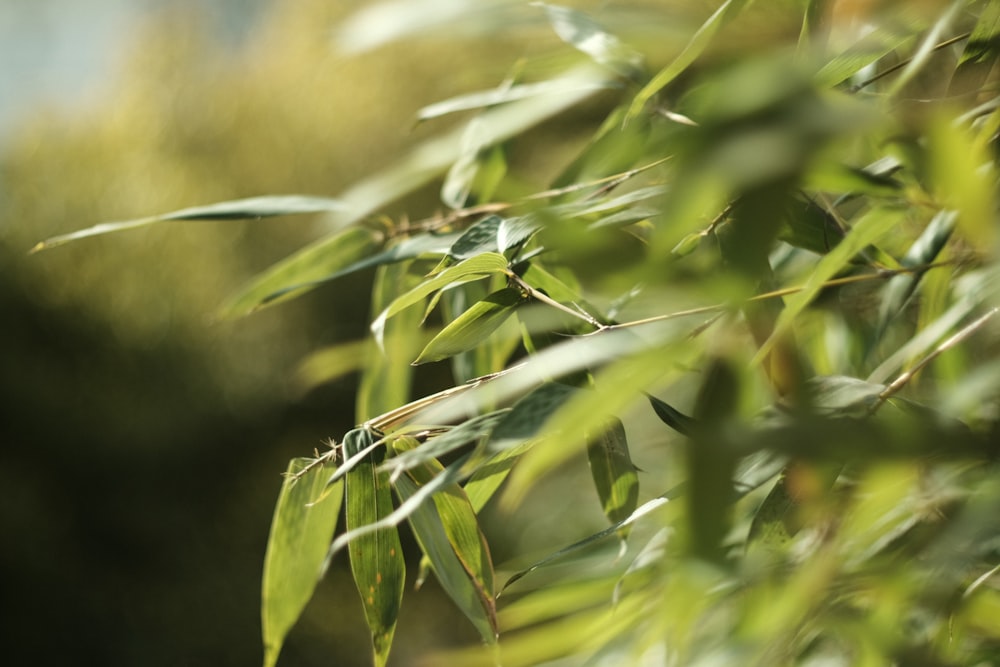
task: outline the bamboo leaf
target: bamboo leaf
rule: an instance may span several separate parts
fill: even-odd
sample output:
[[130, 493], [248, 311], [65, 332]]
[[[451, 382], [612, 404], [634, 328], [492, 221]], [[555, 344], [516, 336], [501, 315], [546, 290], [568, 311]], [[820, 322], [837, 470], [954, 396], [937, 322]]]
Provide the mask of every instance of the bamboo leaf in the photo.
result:
[[[604, 429], [587, 437], [588, 456], [592, 477], [604, 512], [611, 523], [618, 523], [628, 517], [637, 508], [639, 487], [638, 474], [630, 456], [626, 434], [621, 421], [615, 418], [611, 418]], [[622, 540], [627, 536], [627, 529], [621, 532]]]
[[[382, 667], [386, 665], [391, 647], [403, 594], [405, 575], [405, 565], [398, 533], [396, 527], [385, 527], [356, 536], [348, 545], [351, 569], [360, 595], [371, 636], [375, 666]], [[391, 489], [387, 473], [379, 473], [378, 468], [385, 456], [385, 448], [378, 448], [346, 475], [346, 530], [351, 532], [378, 522], [392, 513]], [[345, 456], [350, 457], [373, 443], [371, 433], [365, 429], [355, 429], [345, 436], [344, 448]]]
[[[419, 285], [396, 298], [382, 313], [376, 321], [384, 324], [385, 320], [406, 308], [419, 302], [434, 292], [452, 285], [479, 279], [505, 271], [507, 267], [507, 261], [505, 257], [497, 253], [480, 253], [442, 271], [425, 280]], [[377, 324], [372, 324], [374, 330]]]
[[555, 32], [561, 39], [592, 58], [596, 62], [609, 68], [624, 77], [637, 81], [643, 78], [643, 56], [625, 44], [616, 36], [608, 32], [591, 17], [575, 9], [541, 2], [532, 3], [544, 9]]
[[424, 349], [413, 363], [419, 364], [441, 360], [474, 348], [490, 335], [508, 318], [526, 298], [518, 288], [508, 287], [491, 294], [481, 301], [475, 304], [446, 326]]
[[[945, 210], [938, 212], [921, 235], [912, 245], [900, 263], [905, 267], [920, 267], [934, 262], [949, 240], [955, 227], [958, 212]], [[879, 311], [876, 339], [880, 339], [893, 318], [899, 313], [916, 290], [925, 271], [916, 271], [911, 273], [901, 273], [890, 279], [885, 288]]]
[[276, 663], [285, 638], [305, 608], [319, 580], [324, 557], [334, 533], [343, 495], [342, 483], [328, 488], [326, 482], [329, 465], [315, 466], [302, 474], [303, 469], [312, 463], [311, 459], [297, 458], [291, 460], [276, 504], [263, 568], [261, 621], [265, 656], [264, 667], [272, 667]]
[[676, 58], [653, 77], [634, 98], [628, 110], [626, 119], [637, 118], [649, 100], [691, 65], [706, 49], [720, 29], [737, 15], [749, 4], [749, 0], [726, 0], [699, 28]]
[[760, 347], [754, 358], [754, 363], [759, 363], [765, 359], [774, 346], [790, 328], [796, 317], [807, 307], [823, 288], [823, 284], [848, 264], [851, 259], [864, 248], [878, 240], [900, 223], [907, 211], [900, 209], [876, 208], [867, 212], [844, 237], [841, 242], [823, 257], [810, 275], [801, 291], [789, 297], [777, 320], [773, 331], [770, 336]]
[[782, 472], [754, 515], [747, 538], [747, 551], [762, 549], [766, 551], [783, 552], [789, 545], [795, 533], [792, 523], [792, 514], [795, 504], [789, 492], [786, 473]]
[[505, 86], [455, 97], [423, 107], [417, 113], [418, 120], [423, 121], [462, 111], [481, 109], [541, 95], [555, 95], [582, 90], [596, 91], [613, 86], [610, 82], [595, 81], [587, 82], [583, 81], [575, 82], [557, 79], [553, 80]]
[[520, 456], [531, 447], [531, 442], [526, 442], [500, 450], [481, 463], [466, 483], [464, 487], [466, 493], [474, 510], [478, 513], [495, 494]]
[[207, 221], [258, 219], [266, 217], [346, 210], [348, 206], [341, 200], [301, 195], [285, 195], [283, 196], [265, 196], [229, 201], [203, 206], [187, 208], [159, 215], [119, 222], [104, 223], [71, 233], [50, 238], [37, 244], [31, 252], [44, 250], [77, 240], [94, 236], [143, 227], [163, 222], [200, 220]]
[[[254, 278], [220, 308], [220, 317], [227, 318], [243, 316], [265, 305], [272, 305], [302, 293], [310, 288], [308, 284], [340, 271], [377, 251], [381, 247], [382, 239], [379, 233], [366, 227], [349, 227], [339, 232], [326, 243], [320, 246], [311, 246], [309, 251], [296, 254], [294, 261], [282, 262]], [[301, 289], [286, 290], [287, 287], [302, 285]], [[281, 297], [274, 296], [281, 291]]]
[[[433, 495], [433, 503], [423, 503], [409, 518], [414, 533], [444, 589], [477, 629], [487, 643], [495, 643], [498, 633], [496, 614], [493, 567], [488, 544], [480, 529], [476, 515], [465, 493], [457, 483], [451, 483]], [[445, 470], [437, 460], [430, 460], [411, 468], [395, 481], [395, 488], [402, 503], [414, 496], [421, 486], [429, 483]], [[398, 453], [415, 451], [419, 444], [414, 438], [405, 437], [394, 440], [393, 445]]]
[[497, 242], [497, 235], [500, 225], [505, 221], [502, 217], [495, 215], [490, 215], [478, 221], [467, 229], [448, 249], [448, 256], [456, 260], [464, 260], [485, 252], [499, 253]]
[[1000, 3], [990, 1], [985, 4], [974, 27], [950, 82], [947, 95], [951, 97], [956, 97], [979, 90], [1000, 57]]
[[655, 413], [665, 424], [682, 435], [690, 437], [693, 433], [697, 425], [694, 419], [680, 412], [667, 403], [647, 393], [647, 397]]

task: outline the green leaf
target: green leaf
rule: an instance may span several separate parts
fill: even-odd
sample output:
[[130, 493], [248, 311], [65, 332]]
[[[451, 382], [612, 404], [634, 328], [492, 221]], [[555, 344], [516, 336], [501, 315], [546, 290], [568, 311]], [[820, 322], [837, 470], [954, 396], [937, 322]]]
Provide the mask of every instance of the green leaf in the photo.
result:
[[[938, 212], [918, 239], [913, 244], [900, 262], [902, 266], [909, 268], [924, 266], [934, 262], [951, 237], [957, 218], [957, 212], [944, 210]], [[925, 271], [898, 274], [889, 280], [885, 288], [879, 311], [876, 339], [880, 339], [891, 322], [900, 312], [916, 290]]]
[[506, 271], [508, 262], [504, 256], [497, 253], [482, 253], [469, 258], [430, 277], [417, 286], [396, 298], [378, 317], [371, 327], [377, 331], [383, 327], [386, 320], [406, 308], [419, 302], [433, 293], [454, 284], [460, 284]]
[[272, 667], [276, 663], [285, 638], [301, 614], [312, 595], [320, 576], [322, 563], [334, 533], [343, 495], [342, 483], [327, 488], [326, 481], [330, 465], [316, 465], [303, 473], [304, 468], [315, 462], [310, 459], [296, 458], [291, 460], [276, 504], [264, 562], [262, 582], [262, 631], [265, 655], [264, 667]]
[[904, 209], [874, 208], [863, 215], [846, 235], [841, 242], [823, 257], [810, 275], [802, 290], [787, 299], [785, 307], [779, 315], [773, 331], [770, 336], [760, 347], [754, 358], [754, 363], [759, 363], [765, 359], [776, 343], [788, 331], [795, 319], [815, 298], [823, 288], [824, 284], [845, 267], [856, 254], [881, 238], [898, 225], [908, 212]]
[[695, 33], [678, 56], [651, 79], [639, 92], [632, 101], [627, 113], [626, 120], [638, 117], [649, 100], [691, 65], [706, 49], [720, 29], [737, 15], [749, 4], [749, 0], [726, 0], [705, 22]]
[[383, 467], [394, 477], [408, 470], [434, 461], [488, 435], [510, 410], [503, 409], [473, 417], [439, 435], [431, 437], [419, 447], [405, 450], [385, 463]]
[[[587, 437], [588, 456], [592, 477], [605, 514], [611, 523], [617, 523], [627, 518], [637, 508], [639, 487], [638, 474], [630, 456], [626, 434], [621, 421], [615, 418], [611, 418], [604, 429]], [[628, 534], [624, 530], [621, 534], [623, 540]]]
[[[382, 667], [386, 665], [391, 647], [403, 594], [405, 579], [405, 565], [398, 533], [396, 527], [384, 527], [357, 536], [349, 542], [348, 548], [352, 573], [361, 598], [372, 641], [375, 666]], [[345, 476], [346, 530], [352, 532], [378, 522], [392, 513], [391, 489], [388, 474], [377, 471], [385, 456], [384, 447], [372, 452]], [[345, 436], [344, 447], [345, 457], [350, 457], [372, 444], [372, 435], [367, 429], [355, 429]]]
[[[433, 503], [424, 503], [410, 515], [409, 521], [419, 542], [443, 588], [473, 624], [487, 643], [495, 643], [498, 633], [496, 614], [493, 565], [488, 545], [480, 529], [475, 512], [465, 493], [457, 483], [450, 483], [432, 496]], [[429, 483], [445, 470], [437, 460], [429, 460], [409, 469], [396, 480], [394, 485], [402, 503], [416, 495], [420, 487]], [[397, 453], [405, 453], [419, 449], [417, 439], [405, 437], [392, 441]]]
[[690, 437], [693, 433], [697, 425], [694, 419], [680, 412], [667, 403], [647, 393], [647, 397], [655, 413], [665, 424], [682, 435]]
[[468, 309], [460, 316], [448, 324], [424, 349], [413, 363], [419, 364], [441, 360], [474, 348], [490, 335], [524, 302], [525, 298], [520, 289], [513, 287], [507, 287], [491, 294]]
[[815, 75], [814, 80], [819, 86], [828, 87], [837, 85], [849, 79], [912, 39], [912, 32], [891, 30], [884, 25], [875, 25], [871, 31], [866, 31], [856, 44], [826, 62]]
[[502, 147], [492, 144], [489, 136], [484, 136], [481, 117], [471, 119], [467, 125], [463, 136], [461, 153], [448, 171], [441, 189], [441, 200], [447, 206], [453, 209], [460, 209], [475, 203], [489, 201], [506, 172], [506, 161]]
[[1000, 56], [1000, 3], [991, 1], [985, 3], [952, 77], [947, 93], [948, 97], [954, 98], [977, 91], [983, 86]]
[[[314, 282], [339, 271], [378, 251], [383, 241], [381, 234], [366, 227], [350, 227], [339, 232], [322, 245], [314, 246], [295, 255], [295, 261], [286, 261], [278, 264], [253, 279], [222, 306], [219, 316], [226, 318], [244, 316], [265, 305], [272, 305], [302, 293], [311, 287], [305, 283]], [[286, 291], [279, 298], [273, 295], [294, 285], [304, 285], [301, 289]]]
[[591, 17], [575, 9], [536, 1], [535, 6], [540, 6], [544, 9], [555, 32], [561, 39], [592, 58], [596, 62], [611, 69], [623, 77], [638, 81], [644, 78], [642, 55], [625, 44], [616, 36], [608, 32]]
[[595, 91], [612, 87], [613, 83], [600, 81], [582, 82], [573, 82], [560, 79], [505, 86], [459, 96], [423, 107], [417, 113], [418, 121], [424, 121], [457, 112], [485, 108], [542, 95], [556, 95], [583, 90]]
[[789, 546], [796, 531], [793, 521], [793, 511], [796, 505], [789, 492], [786, 474], [783, 471], [753, 517], [747, 539], [747, 551], [753, 551], [759, 549], [781, 553]]
[[915, 52], [900, 73], [896, 77], [888, 91], [888, 95], [897, 95], [928, 64], [935, 51], [938, 44], [944, 39], [952, 24], [958, 17], [967, 3], [967, 0], [954, 0], [951, 4], [938, 18], [934, 23]]
[[208, 221], [257, 219], [267, 217], [345, 210], [348, 206], [341, 200], [300, 195], [285, 195], [283, 196], [265, 196], [229, 201], [205, 206], [191, 207], [160, 215], [119, 222], [104, 223], [71, 233], [50, 238], [37, 244], [32, 250], [32, 253], [84, 238], [157, 224], [162, 222], [177, 221], [210, 220]]
[[500, 450], [481, 463], [466, 483], [464, 487], [466, 493], [474, 510], [478, 513], [495, 494], [520, 456], [531, 447], [532, 443], [527, 442]]
[[448, 256], [456, 260], [464, 260], [485, 252], [495, 253], [500, 252], [497, 243], [497, 233], [504, 219], [497, 215], [490, 215], [478, 221], [467, 229], [448, 249]]
[[[412, 309], [400, 314], [382, 328], [380, 342], [367, 357], [358, 388], [355, 409], [356, 423], [362, 423], [369, 419], [387, 412], [407, 402], [410, 397], [413, 370], [408, 363], [420, 347], [421, 337], [413, 333], [419, 329], [421, 317], [420, 312]], [[377, 270], [371, 296], [371, 312], [376, 313], [383, 311], [396, 295], [405, 292], [419, 282], [420, 278], [410, 272], [410, 262], [380, 266]]]
[[572, 396], [579, 392], [579, 388], [556, 382], [551, 382], [540, 386], [518, 400], [504, 419], [494, 430], [490, 438], [490, 450], [498, 450], [513, 442], [526, 440], [535, 437], [552, 414]]

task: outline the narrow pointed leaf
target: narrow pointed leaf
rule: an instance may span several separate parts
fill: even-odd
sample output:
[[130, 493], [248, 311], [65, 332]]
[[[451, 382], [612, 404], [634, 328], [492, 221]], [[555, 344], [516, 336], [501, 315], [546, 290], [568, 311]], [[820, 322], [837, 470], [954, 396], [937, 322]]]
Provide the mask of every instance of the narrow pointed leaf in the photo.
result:
[[726, 0], [705, 22], [691, 38], [678, 56], [651, 79], [640, 91], [633, 100], [627, 114], [628, 119], [638, 117], [648, 101], [685, 70], [703, 53], [719, 30], [723, 26], [738, 14], [748, 4], [749, 0]]
[[438, 361], [474, 348], [495, 331], [517, 308], [524, 300], [524, 296], [518, 288], [508, 287], [495, 292], [471, 307], [460, 316], [449, 324], [427, 345], [414, 362], [416, 364]]
[[394, 300], [379, 316], [379, 320], [383, 321], [406, 308], [419, 302], [433, 293], [450, 285], [476, 280], [505, 271], [507, 267], [507, 261], [505, 257], [497, 253], [482, 253], [465, 260], [440, 272], [425, 280], [419, 285]]
[[902, 209], [876, 208], [866, 213], [845, 236], [840, 243], [822, 258], [808, 279], [802, 290], [787, 299], [785, 307], [781, 312], [771, 335], [761, 346], [754, 358], [755, 364], [764, 360], [775, 345], [789, 329], [797, 316], [807, 307], [823, 288], [824, 284], [849, 263], [856, 254], [882, 237], [899, 224], [907, 212]]
[[957, 97], [979, 89], [984, 83], [1000, 56], [1000, 3], [990, 1], [986, 3], [970, 36], [954, 73], [947, 93], [949, 97]]
[[[243, 316], [265, 305], [272, 305], [302, 293], [312, 287], [307, 284], [335, 273], [378, 251], [382, 242], [381, 234], [366, 227], [349, 227], [336, 234], [329, 242], [320, 246], [310, 246], [311, 251], [296, 253], [294, 262], [282, 262], [254, 278], [221, 307], [220, 317], [227, 318]], [[301, 289], [286, 291], [279, 297], [273, 296], [288, 287], [302, 285]]]
[[544, 9], [556, 33], [561, 39], [592, 58], [596, 62], [609, 68], [624, 77], [635, 80], [642, 79], [642, 55], [625, 44], [616, 36], [607, 31], [588, 15], [568, 7], [539, 2], [534, 4]]
[[[405, 565], [398, 533], [396, 527], [386, 527], [353, 538], [348, 546], [352, 573], [363, 604], [366, 619], [371, 635], [375, 666], [382, 667], [386, 664], [391, 647], [403, 594], [405, 579]], [[346, 527], [349, 532], [375, 523], [392, 513], [391, 489], [387, 474], [378, 472], [378, 467], [385, 455], [385, 448], [378, 448], [346, 475]], [[366, 429], [356, 429], [348, 434], [344, 443], [345, 456], [351, 456], [371, 444], [372, 436]]]
[[[588, 459], [594, 484], [604, 512], [611, 523], [617, 523], [624, 520], [636, 509], [638, 502], [639, 482], [636, 468], [631, 459], [625, 430], [620, 420], [613, 418], [607, 422], [607, 427], [587, 438]], [[627, 536], [627, 529], [620, 534], [623, 539]]]
[[655, 413], [665, 424], [682, 435], [690, 437], [696, 428], [696, 423], [694, 419], [680, 412], [667, 403], [653, 396], [647, 394], [647, 397]]
[[484, 252], [499, 252], [497, 241], [497, 236], [500, 225], [504, 222], [503, 218], [497, 215], [491, 215], [478, 221], [467, 229], [451, 246], [447, 252], [450, 257], [457, 260], [464, 260]]
[[[457, 483], [451, 483], [433, 495], [433, 503], [424, 503], [408, 518], [414, 533], [443, 588], [473, 624], [487, 643], [495, 642], [498, 632], [496, 614], [493, 565], [487, 542], [480, 529], [476, 515], [465, 493]], [[441, 464], [434, 459], [412, 468], [397, 479], [394, 486], [402, 502], [414, 496], [421, 486], [429, 483], [444, 470]], [[396, 440], [393, 445], [397, 452], [412, 451], [419, 446], [415, 439], [403, 437]]]
[[557, 79], [555, 80], [521, 84], [465, 94], [423, 107], [417, 113], [418, 120], [424, 121], [457, 112], [484, 108], [541, 95], [558, 94], [575, 91], [581, 88], [594, 91], [610, 87], [610, 82], [593, 81], [589, 82], [584, 81], [576, 82]]
[[319, 580], [322, 563], [334, 533], [343, 495], [342, 483], [326, 487], [330, 465], [315, 466], [303, 474], [303, 468], [312, 463], [311, 459], [297, 458], [291, 460], [276, 505], [265, 557], [262, 581], [262, 631], [265, 655], [264, 667], [272, 667], [276, 662], [285, 638], [307, 604]]
[[509, 474], [512, 468], [520, 456], [531, 447], [531, 442], [526, 442], [519, 445], [502, 449], [491, 456], [478, 466], [475, 472], [464, 485], [465, 491], [475, 512], [479, 512], [495, 494]]
[[210, 221], [255, 219], [278, 216], [343, 210], [348, 207], [344, 202], [334, 199], [301, 195], [287, 195], [283, 196], [265, 196], [229, 201], [210, 205], [186, 208], [164, 214], [126, 221], [104, 223], [71, 233], [50, 238], [36, 245], [31, 252], [47, 249], [84, 238], [142, 227], [168, 221], [192, 221], [199, 220]]
[[786, 475], [783, 471], [754, 515], [747, 539], [747, 547], [749, 551], [761, 549], [780, 553], [788, 547], [793, 538], [795, 532], [792, 522], [792, 514], [795, 504], [789, 492]]
[[[933, 218], [919, 238], [910, 248], [900, 264], [905, 267], [917, 267], [927, 265], [934, 262], [951, 237], [957, 218], [957, 212], [946, 210], [940, 212]], [[916, 290], [924, 272], [919, 271], [910, 273], [902, 273], [895, 276], [887, 283], [879, 310], [877, 338], [881, 338], [892, 319], [896, 317]]]

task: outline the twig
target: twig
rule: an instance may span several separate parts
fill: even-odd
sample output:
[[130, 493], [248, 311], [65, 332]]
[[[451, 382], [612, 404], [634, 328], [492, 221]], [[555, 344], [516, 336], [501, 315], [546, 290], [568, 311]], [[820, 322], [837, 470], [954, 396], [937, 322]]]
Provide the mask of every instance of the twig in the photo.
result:
[[877, 399], [869, 409], [869, 414], [876, 412], [885, 402], [899, 391], [919, 372], [940, 355], [962, 342], [980, 328], [1000, 310], [994, 307], [985, 314], [944, 341], [913, 367], [900, 375], [880, 393]]
[[[913, 58], [907, 58], [862, 82], [853, 86], [850, 90], [851, 93], [855, 93], [891, 74], [909, 65]], [[935, 51], [940, 50], [960, 41], [963, 41], [971, 36], [971, 32], [967, 32], [944, 41], [934, 46], [932, 50]]]

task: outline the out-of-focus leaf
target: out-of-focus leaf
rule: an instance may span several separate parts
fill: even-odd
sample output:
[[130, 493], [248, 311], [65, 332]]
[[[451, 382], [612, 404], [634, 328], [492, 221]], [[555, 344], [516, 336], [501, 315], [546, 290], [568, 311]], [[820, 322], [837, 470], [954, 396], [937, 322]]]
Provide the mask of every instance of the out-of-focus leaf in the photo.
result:
[[84, 238], [146, 226], [162, 222], [205, 220], [211, 221], [256, 219], [268, 217], [343, 210], [348, 207], [345, 203], [337, 199], [300, 195], [285, 195], [283, 196], [265, 196], [229, 201], [210, 205], [187, 208], [164, 214], [126, 221], [104, 223], [71, 233], [50, 238], [37, 244], [31, 252], [39, 251]]
[[[295, 254], [295, 261], [282, 262], [254, 278], [223, 305], [219, 315], [224, 318], [243, 316], [265, 305], [272, 305], [302, 293], [310, 288], [307, 284], [343, 270], [377, 251], [381, 247], [383, 240], [380, 233], [366, 227], [350, 227], [338, 233], [322, 246], [311, 246], [311, 250]], [[273, 295], [295, 285], [305, 285], [300, 289], [286, 291], [280, 298]]]
[[591, 545], [624, 529], [668, 503], [669, 498], [664, 495], [644, 503], [635, 510], [625, 519], [601, 531], [557, 551], [512, 575], [502, 587], [500, 591], [501, 593], [523, 577], [550, 563]]
[[529, 449], [532, 443], [524, 441], [524, 443], [498, 451], [480, 464], [464, 486], [465, 491], [474, 510], [478, 513], [494, 495], [508, 475], [519, 456]]
[[692, 37], [678, 56], [651, 79], [634, 98], [628, 110], [626, 118], [630, 119], [638, 117], [649, 100], [691, 65], [708, 46], [721, 27], [733, 19], [749, 4], [749, 0], [726, 0], [705, 22]]
[[262, 631], [265, 655], [264, 667], [275, 666], [285, 638], [310, 599], [320, 576], [322, 563], [334, 533], [343, 495], [342, 483], [326, 487], [328, 465], [317, 465], [303, 473], [304, 468], [313, 463], [312, 459], [296, 458], [290, 461], [274, 512], [264, 563], [262, 582]]
[[815, 80], [818, 85], [825, 87], [837, 85], [849, 79], [912, 39], [912, 34], [907, 31], [893, 30], [883, 25], [876, 25], [872, 30], [864, 33], [856, 44], [826, 62], [815, 75]]
[[465, 260], [484, 252], [500, 252], [497, 243], [497, 233], [504, 219], [496, 215], [491, 215], [478, 221], [467, 229], [451, 246], [448, 250], [448, 256], [456, 260]]
[[509, 218], [504, 218], [497, 232], [497, 242], [499, 252], [504, 252], [524, 242], [542, 228], [542, 224], [533, 216], [528, 215]]
[[782, 473], [754, 515], [747, 539], [747, 548], [749, 552], [757, 549], [772, 550], [779, 553], [788, 547], [793, 538], [795, 531], [791, 524], [792, 514], [795, 504], [788, 490], [786, 473]]
[[978, 90], [984, 83], [1000, 56], [1000, 5], [996, 2], [986, 2], [980, 13], [976, 24], [967, 42], [951, 80], [947, 93], [949, 97], [957, 97]]
[[[446, 486], [433, 495], [433, 503], [424, 503], [408, 518], [424, 553], [429, 557], [431, 566], [446, 592], [470, 620], [487, 643], [494, 643], [498, 634], [496, 615], [493, 567], [488, 545], [480, 529], [476, 515], [465, 493], [456, 482]], [[445, 469], [435, 460], [428, 460], [412, 468], [396, 480], [395, 487], [403, 503], [414, 496], [421, 486], [429, 483]], [[420, 448], [416, 439], [403, 437], [394, 441], [393, 445], [397, 452], [405, 453]]]
[[296, 384], [303, 390], [309, 390], [327, 382], [331, 382], [357, 370], [364, 368], [374, 345], [369, 340], [359, 340], [322, 348], [312, 353], [300, 363], [295, 373]]
[[507, 287], [491, 294], [465, 311], [462, 315], [448, 324], [424, 349], [413, 363], [420, 364], [441, 360], [473, 348], [495, 331], [516, 309], [526, 299], [519, 288]]
[[688, 475], [689, 495], [686, 509], [693, 555], [711, 562], [720, 562], [724, 557], [722, 542], [730, 527], [731, 504], [735, 498], [732, 482], [736, 465], [735, 445], [728, 434], [737, 409], [740, 377], [729, 358], [711, 359], [705, 373], [694, 405], [694, 420], [697, 425], [686, 447], [686, 462]]
[[490, 437], [491, 449], [501, 449], [508, 445], [535, 437], [550, 416], [572, 396], [580, 390], [572, 386], [556, 382], [551, 382], [538, 387], [517, 401], [502, 422], [495, 428]]
[[268, 304], [290, 292], [312, 288], [365, 269], [404, 261], [426, 255], [444, 255], [459, 235], [455, 233], [442, 234], [426, 233], [404, 239], [385, 250], [360, 260], [321, 278], [304, 283], [293, 284], [285, 287], [263, 299], [262, 304]]
[[[636, 509], [638, 502], [639, 483], [637, 471], [631, 459], [625, 430], [620, 420], [613, 418], [608, 421], [606, 428], [587, 437], [588, 458], [594, 483], [605, 514], [611, 523], [617, 523], [626, 519]], [[621, 534], [623, 540], [627, 535], [627, 530], [623, 530]]]
[[992, 153], [993, 131], [978, 132], [954, 122], [949, 116], [935, 118], [928, 133], [929, 153], [929, 164], [933, 185], [933, 194], [942, 206], [958, 212], [957, 227], [976, 248], [993, 248], [997, 234], [995, 220], [997, 171]]
[[[901, 261], [902, 266], [909, 268], [924, 266], [934, 262], [949, 240], [954, 229], [957, 216], [956, 211], [940, 211], [931, 221], [918, 239], [914, 243]], [[923, 275], [923, 270], [910, 273], [901, 273], [891, 278], [885, 288], [880, 305], [876, 337], [881, 338], [890, 322], [903, 308], [915, 291]]]
[[[372, 641], [375, 666], [382, 667], [386, 665], [391, 647], [403, 594], [405, 579], [405, 565], [397, 529], [392, 526], [356, 536], [348, 545], [352, 573], [361, 598]], [[386, 455], [384, 448], [378, 448], [346, 475], [346, 530], [351, 532], [378, 522], [392, 512], [391, 488], [388, 479], [388, 474], [379, 472], [378, 467]], [[366, 429], [355, 429], [347, 434], [344, 443], [345, 458], [354, 455], [372, 444], [372, 434]]]
[[441, 200], [447, 206], [453, 209], [460, 209], [474, 203], [489, 201], [506, 172], [506, 161], [502, 148], [491, 144], [489, 136], [484, 136], [481, 117], [477, 117], [469, 121], [463, 134], [460, 154], [446, 175], [441, 191]]
[[594, 91], [612, 87], [613, 83], [598, 81], [587, 82], [583, 81], [576, 82], [555, 79], [553, 80], [499, 87], [494, 89], [463, 95], [423, 107], [417, 113], [418, 119], [422, 121], [457, 112], [494, 106], [539, 95], [556, 95], [575, 91], [581, 88]]
[[598, 63], [608, 67], [622, 76], [640, 82], [643, 78], [643, 56], [625, 44], [616, 36], [608, 32], [591, 17], [575, 9], [541, 2], [534, 3], [544, 9], [556, 33], [561, 39], [592, 58]]
[[806, 389], [810, 409], [820, 415], [835, 418], [862, 418], [868, 416], [879, 397], [886, 389], [885, 385], [848, 376], [822, 376], [812, 378], [807, 382]]
[[[421, 314], [413, 308], [398, 314], [395, 318], [385, 323], [380, 333], [379, 345], [372, 347], [362, 370], [355, 406], [356, 423], [361, 423], [377, 415], [383, 414], [409, 401], [413, 369], [408, 362], [421, 346], [421, 336], [415, 334], [419, 329]], [[371, 296], [371, 313], [382, 312], [397, 295], [406, 292], [420, 282], [420, 278], [409, 271], [410, 262], [379, 266], [377, 270]]]
[[882, 237], [899, 224], [906, 212], [900, 209], [874, 208], [863, 215], [837, 246], [824, 256], [810, 275], [802, 290], [787, 299], [785, 307], [779, 315], [772, 334], [760, 347], [754, 359], [755, 363], [765, 360], [775, 345], [787, 332], [795, 319], [823, 289], [823, 285], [848, 264], [851, 259], [859, 252]]
[[900, 92], [909, 82], [913, 80], [928, 63], [935, 51], [937, 46], [946, 36], [951, 26], [966, 6], [966, 0], [954, 0], [951, 4], [938, 18], [927, 32], [923, 40], [902, 70], [898, 73], [888, 91], [891, 96]]
[[363, 5], [337, 28], [334, 37], [336, 45], [345, 52], [355, 54], [371, 50], [398, 40], [418, 35], [425, 36], [436, 30], [446, 30], [449, 36], [454, 37], [456, 30], [466, 29], [476, 32], [490, 32], [507, 23], [504, 13], [511, 4], [508, 0], [482, 0], [472, 3], [465, 0], [390, 0]]

